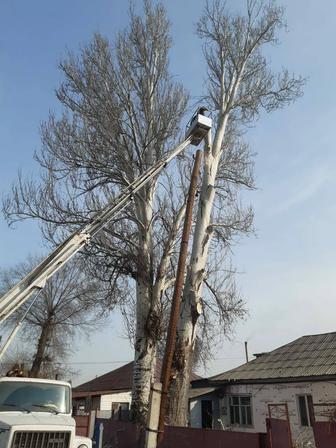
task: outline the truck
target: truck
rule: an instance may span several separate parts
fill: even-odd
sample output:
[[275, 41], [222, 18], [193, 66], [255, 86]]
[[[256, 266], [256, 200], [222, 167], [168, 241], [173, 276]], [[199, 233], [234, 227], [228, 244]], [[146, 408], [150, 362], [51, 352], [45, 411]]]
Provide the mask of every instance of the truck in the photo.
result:
[[0, 448], [92, 448], [92, 441], [86, 437], [77, 436], [75, 432], [75, 421], [71, 415], [72, 408], [71, 395], [71, 385], [66, 382], [53, 380], [17, 377], [1, 377], [0, 382]]

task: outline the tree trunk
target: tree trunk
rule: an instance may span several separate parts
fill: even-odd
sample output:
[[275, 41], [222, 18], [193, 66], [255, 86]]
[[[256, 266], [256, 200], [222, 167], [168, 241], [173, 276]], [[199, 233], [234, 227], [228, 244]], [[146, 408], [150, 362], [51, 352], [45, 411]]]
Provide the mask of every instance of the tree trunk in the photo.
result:
[[150, 286], [146, 285], [141, 277], [137, 282], [137, 318], [136, 329], [135, 352], [133, 376], [132, 403], [132, 411], [133, 419], [143, 426], [146, 424], [149, 398], [156, 348], [156, 341], [154, 336], [157, 323], [155, 313], [151, 308], [149, 299], [150, 295]]
[[[140, 236], [138, 270], [136, 281], [136, 322], [135, 349], [133, 373], [132, 402], [132, 419], [136, 421], [144, 428], [146, 424], [150, 390], [154, 368], [154, 361], [156, 352], [157, 338], [159, 323], [157, 309], [157, 299], [153, 293], [152, 250], [152, 220], [153, 212], [152, 208], [155, 185], [151, 183], [144, 192], [144, 197], [137, 196], [136, 200], [136, 206], [137, 214], [142, 225], [139, 230]], [[152, 164], [152, 160], [148, 160], [148, 165]]]
[[170, 386], [169, 419], [169, 424], [177, 426], [188, 426], [188, 396], [190, 384], [190, 377], [193, 360], [193, 352], [196, 333], [196, 324], [202, 311], [201, 302], [202, 287], [211, 237], [211, 216], [215, 195], [215, 183], [221, 152], [221, 147], [228, 118], [223, 117], [217, 128], [214, 144], [212, 146], [210, 131], [205, 143], [204, 158], [204, 168], [201, 191], [198, 207], [190, 264], [186, 279], [182, 300], [180, 318], [177, 333], [176, 349], [174, 359], [174, 367], [176, 371], [176, 375]]
[[37, 378], [39, 377], [40, 372], [44, 358], [49, 338], [51, 331], [51, 322], [47, 321], [43, 327], [39, 338], [37, 347], [37, 351], [35, 355], [29, 375], [30, 377]]

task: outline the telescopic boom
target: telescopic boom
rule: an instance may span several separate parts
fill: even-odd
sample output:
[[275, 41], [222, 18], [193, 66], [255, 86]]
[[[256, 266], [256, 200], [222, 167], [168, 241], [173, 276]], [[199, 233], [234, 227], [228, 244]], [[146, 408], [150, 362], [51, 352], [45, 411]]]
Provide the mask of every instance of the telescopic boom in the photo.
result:
[[211, 119], [200, 114], [198, 110], [193, 117], [190, 125], [187, 130], [185, 140], [167, 154], [150, 168], [141, 175], [131, 184], [125, 189], [120, 194], [114, 201], [106, 206], [102, 211], [97, 213], [88, 224], [74, 232], [52, 252], [35, 268], [15, 286], [0, 298], [0, 323], [4, 321], [30, 298], [33, 293], [39, 291], [44, 288], [46, 281], [62, 267], [67, 262], [120, 212], [132, 201], [133, 195], [151, 180], [157, 176], [164, 167], [190, 144], [199, 144], [201, 137], [204, 138], [211, 126]]

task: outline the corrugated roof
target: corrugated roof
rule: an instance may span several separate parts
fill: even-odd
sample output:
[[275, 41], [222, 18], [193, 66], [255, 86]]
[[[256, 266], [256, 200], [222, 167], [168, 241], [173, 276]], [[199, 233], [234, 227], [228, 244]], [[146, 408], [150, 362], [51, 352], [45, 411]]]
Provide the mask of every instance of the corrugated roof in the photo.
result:
[[313, 377], [318, 377], [326, 375], [336, 375], [336, 332], [331, 333], [303, 336], [286, 345], [264, 354], [256, 359], [231, 370], [212, 377], [207, 380], [210, 382], [215, 381], [235, 381], [250, 380]]
[[[132, 390], [133, 368], [133, 361], [127, 364], [78, 386], [73, 389], [73, 397], [82, 396], [86, 393], [92, 395], [93, 392], [102, 393], [110, 392], [116, 390]], [[157, 360], [155, 372], [155, 381], [160, 381], [160, 377], [162, 364], [160, 360]], [[191, 381], [202, 378], [192, 372]]]

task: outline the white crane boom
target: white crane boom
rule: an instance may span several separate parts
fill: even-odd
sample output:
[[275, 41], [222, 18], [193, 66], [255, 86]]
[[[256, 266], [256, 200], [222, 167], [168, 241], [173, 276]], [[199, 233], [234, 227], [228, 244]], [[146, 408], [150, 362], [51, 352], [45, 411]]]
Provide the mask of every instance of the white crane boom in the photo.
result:
[[200, 137], [204, 138], [211, 126], [211, 119], [202, 115], [197, 112], [194, 116], [187, 132], [185, 140], [168, 153], [140, 176], [117, 196], [113, 202], [106, 205], [104, 209], [96, 214], [89, 223], [74, 232], [62, 243], [54, 250], [35, 268], [24, 278], [10, 290], [0, 298], [0, 323], [4, 321], [22, 305], [29, 299], [32, 294], [44, 288], [46, 281], [62, 267], [66, 263], [98, 232], [103, 228], [122, 210], [130, 203], [134, 194], [157, 175], [171, 160], [184, 150], [185, 147], [190, 144], [198, 144], [200, 141]]
[[87, 224], [82, 228], [76, 231], [71, 235], [50, 254], [32, 271], [0, 299], [0, 323], [6, 319], [24, 303], [25, 303], [34, 292], [43, 288], [47, 280], [68, 261], [98, 232], [109, 223], [111, 219], [115, 217], [117, 213], [127, 206], [132, 199], [133, 195], [160, 172], [163, 168], [191, 142], [191, 136], [180, 144], [159, 161], [146, 171], [124, 190], [121, 193], [111, 204], [109, 204], [100, 212]]

